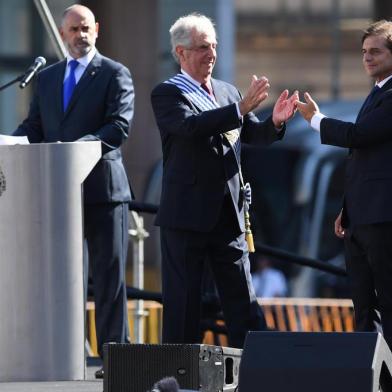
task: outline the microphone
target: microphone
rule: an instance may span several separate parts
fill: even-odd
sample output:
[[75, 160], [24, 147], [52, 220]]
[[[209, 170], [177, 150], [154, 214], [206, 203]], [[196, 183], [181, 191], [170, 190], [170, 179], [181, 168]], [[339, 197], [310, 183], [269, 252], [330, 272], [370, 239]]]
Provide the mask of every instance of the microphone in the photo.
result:
[[177, 381], [174, 377], [166, 377], [154, 384], [153, 388], [151, 392], [179, 392], [179, 385]]
[[28, 69], [21, 79], [19, 87], [22, 89], [26, 87], [38, 71], [40, 69], [45, 66], [46, 62], [45, 58], [40, 56], [36, 58], [34, 62]]

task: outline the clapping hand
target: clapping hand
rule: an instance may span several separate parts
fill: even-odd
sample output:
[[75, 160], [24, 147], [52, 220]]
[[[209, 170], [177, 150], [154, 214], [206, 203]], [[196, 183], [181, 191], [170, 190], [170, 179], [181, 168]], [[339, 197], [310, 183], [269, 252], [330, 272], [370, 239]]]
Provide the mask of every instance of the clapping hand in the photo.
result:
[[312, 98], [308, 92], [304, 93], [305, 102], [302, 102], [298, 100], [296, 103], [298, 110], [303, 117], [306, 121], [310, 122], [313, 116], [317, 113], [319, 113], [319, 108], [317, 104]]
[[299, 100], [298, 91], [295, 91], [289, 98], [289, 92], [286, 88], [281, 94], [274, 105], [272, 117], [273, 122], [276, 128], [281, 128], [285, 122], [291, 119], [294, 115], [297, 109], [296, 106], [297, 101]]
[[257, 76], [253, 74], [252, 80], [247, 92], [244, 97], [239, 103], [239, 109], [242, 116], [246, 115], [248, 113], [259, 106], [268, 96], [268, 90], [270, 87], [268, 80], [266, 77], [257, 78]]

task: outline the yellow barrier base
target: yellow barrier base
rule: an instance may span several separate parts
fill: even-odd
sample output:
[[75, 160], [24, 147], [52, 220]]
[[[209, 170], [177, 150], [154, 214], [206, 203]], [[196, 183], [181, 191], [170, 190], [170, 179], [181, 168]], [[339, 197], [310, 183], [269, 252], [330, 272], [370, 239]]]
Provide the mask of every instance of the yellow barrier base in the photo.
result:
[[[258, 300], [264, 312], [268, 328], [280, 331], [325, 332], [352, 332], [354, 328], [354, 321], [352, 301], [348, 299], [299, 298], [263, 298]], [[153, 301], [143, 301], [145, 315], [143, 321], [144, 343], [157, 344], [161, 342], [162, 317], [162, 305]], [[90, 348], [90, 355], [98, 356], [95, 328], [95, 307], [93, 302], [88, 302], [86, 307], [87, 313], [87, 338]], [[223, 334], [215, 334], [211, 331], [206, 331], [203, 340], [204, 344], [227, 346], [227, 336]], [[136, 300], [129, 300], [128, 305], [128, 318], [131, 342], [136, 340], [133, 334], [134, 328], [134, 316], [136, 305]], [[224, 325], [223, 321], [217, 320], [216, 325]]]

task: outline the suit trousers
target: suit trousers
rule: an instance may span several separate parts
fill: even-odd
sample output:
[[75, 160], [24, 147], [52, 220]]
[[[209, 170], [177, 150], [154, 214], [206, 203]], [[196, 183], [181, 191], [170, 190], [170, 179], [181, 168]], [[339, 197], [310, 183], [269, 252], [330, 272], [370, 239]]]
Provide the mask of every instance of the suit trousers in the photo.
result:
[[345, 239], [345, 244], [346, 264], [352, 298], [354, 306], [356, 326], [356, 331], [376, 331], [379, 327], [380, 319], [378, 314], [378, 310], [381, 316], [381, 324], [384, 337], [390, 348], [392, 349], [392, 223], [390, 222], [362, 225], [356, 226], [348, 230]]
[[172, 229], [161, 227], [162, 270], [163, 318], [163, 335], [162, 339], [164, 343], [201, 343], [200, 323], [201, 311], [201, 292], [204, 263], [209, 262], [215, 281], [228, 330], [228, 340], [231, 347], [242, 348], [247, 331], [265, 329], [266, 325], [263, 313], [256, 299], [251, 281], [250, 268], [247, 245], [244, 233], [240, 232], [230, 194], [225, 197], [218, 222], [211, 232], [197, 232]]
[[[84, 226], [85, 242], [87, 246], [88, 264], [92, 278], [94, 295], [96, 330], [99, 354], [102, 358], [102, 347], [104, 343], [109, 342], [125, 343], [129, 342], [125, 272], [128, 243], [128, 203], [105, 203], [101, 204], [89, 204], [84, 206]], [[85, 279], [88, 275], [88, 269], [85, 267]]]

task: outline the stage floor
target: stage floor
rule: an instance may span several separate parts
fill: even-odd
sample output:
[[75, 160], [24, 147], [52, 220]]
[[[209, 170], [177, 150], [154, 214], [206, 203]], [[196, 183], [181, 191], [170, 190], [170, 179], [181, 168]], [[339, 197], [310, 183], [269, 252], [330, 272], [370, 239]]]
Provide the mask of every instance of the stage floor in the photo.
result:
[[82, 381], [36, 382], [12, 382], [0, 383], [0, 392], [103, 392], [103, 380], [95, 380], [95, 371], [100, 368], [99, 363], [94, 359], [88, 359], [86, 371], [86, 380]]

